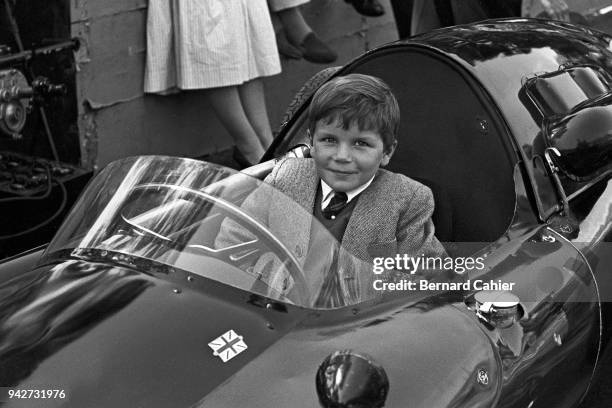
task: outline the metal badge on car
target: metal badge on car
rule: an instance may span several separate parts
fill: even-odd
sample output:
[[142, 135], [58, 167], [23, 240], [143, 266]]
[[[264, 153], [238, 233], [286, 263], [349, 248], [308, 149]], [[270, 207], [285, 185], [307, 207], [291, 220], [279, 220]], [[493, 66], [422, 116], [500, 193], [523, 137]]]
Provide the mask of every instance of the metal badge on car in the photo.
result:
[[477, 382], [482, 385], [488, 385], [489, 381], [489, 378], [487, 370], [481, 368], [481, 369], [478, 370], [477, 377]]
[[238, 335], [234, 330], [230, 330], [207, 344], [213, 351], [213, 355], [219, 357], [224, 363], [230, 360], [248, 348], [247, 344], [244, 341], [243, 336]]

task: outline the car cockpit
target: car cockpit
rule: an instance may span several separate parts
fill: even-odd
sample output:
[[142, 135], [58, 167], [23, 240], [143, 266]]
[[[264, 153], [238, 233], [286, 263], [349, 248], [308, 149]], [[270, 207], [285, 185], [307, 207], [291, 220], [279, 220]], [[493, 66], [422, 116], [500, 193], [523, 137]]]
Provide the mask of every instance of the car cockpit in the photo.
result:
[[[426, 185], [433, 191], [436, 207], [433, 217], [438, 240], [448, 243], [487, 243], [497, 240], [509, 227], [515, 211], [515, 186], [512, 176], [518, 157], [513, 147], [509, 145], [504, 120], [478, 82], [472, 78], [458, 65], [426, 48], [401, 46], [377, 53], [375, 58], [365, 58], [344, 68], [339, 74], [358, 72], [379, 77], [389, 84], [399, 102], [401, 114], [399, 146], [386, 169], [406, 175]], [[305, 109], [291, 121], [292, 126], [275, 150], [279, 152], [304, 140]]]

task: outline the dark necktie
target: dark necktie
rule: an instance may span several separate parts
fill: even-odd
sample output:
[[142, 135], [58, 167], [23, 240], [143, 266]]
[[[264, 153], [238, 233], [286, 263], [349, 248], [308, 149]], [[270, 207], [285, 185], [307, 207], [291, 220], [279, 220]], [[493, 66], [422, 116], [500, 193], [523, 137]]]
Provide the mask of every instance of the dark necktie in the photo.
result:
[[325, 209], [323, 209], [323, 216], [328, 219], [335, 219], [336, 215], [346, 206], [348, 199], [347, 194], [343, 192], [335, 192], [334, 195]]

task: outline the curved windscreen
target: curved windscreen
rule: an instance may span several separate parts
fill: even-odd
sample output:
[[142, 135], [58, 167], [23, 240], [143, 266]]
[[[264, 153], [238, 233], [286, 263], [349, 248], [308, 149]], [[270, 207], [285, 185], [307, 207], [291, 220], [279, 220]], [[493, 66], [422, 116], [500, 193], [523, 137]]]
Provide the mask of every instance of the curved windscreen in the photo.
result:
[[365, 301], [377, 296], [371, 281], [381, 276], [373, 275], [371, 264], [360, 260], [343, 250], [327, 230], [305, 209], [266, 183], [241, 173], [205, 162], [171, 157], [147, 156], [124, 159], [110, 164], [92, 181], [45, 252], [43, 263], [58, 258], [75, 257], [100, 262], [120, 262], [144, 271], [142, 260], [169, 268], [176, 268], [265, 296], [306, 307], [325, 308], [340, 307]]

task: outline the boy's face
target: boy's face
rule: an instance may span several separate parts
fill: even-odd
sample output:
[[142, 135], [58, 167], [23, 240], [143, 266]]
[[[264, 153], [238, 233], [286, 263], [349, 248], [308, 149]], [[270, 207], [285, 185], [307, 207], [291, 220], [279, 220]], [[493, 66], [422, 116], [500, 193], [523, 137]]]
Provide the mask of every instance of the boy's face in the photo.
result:
[[374, 131], [363, 131], [359, 129], [356, 123], [352, 123], [348, 130], [343, 129], [341, 123], [337, 122], [326, 124], [319, 120], [312, 136], [312, 144], [311, 155], [315, 161], [318, 174], [334, 191], [345, 192], [352, 190], [362, 185], [372, 178], [380, 166], [387, 165], [393, 153], [396, 143], [385, 153], [381, 135]]

